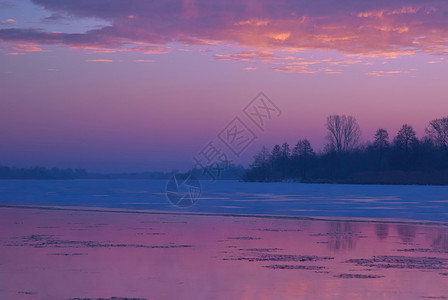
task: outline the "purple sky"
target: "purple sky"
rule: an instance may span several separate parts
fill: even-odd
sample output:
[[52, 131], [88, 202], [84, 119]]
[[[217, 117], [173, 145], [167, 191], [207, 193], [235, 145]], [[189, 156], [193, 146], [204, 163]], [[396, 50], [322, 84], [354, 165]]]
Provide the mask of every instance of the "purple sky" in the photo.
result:
[[83, 167], [93, 171], [128, 171], [185, 169], [191, 166], [193, 157], [210, 141], [218, 141], [217, 134], [236, 116], [244, 117], [242, 110], [261, 90], [280, 107], [283, 115], [267, 122], [264, 132], [254, 130], [258, 137], [235, 162], [246, 164], [261, 145], [271, 146], [284, 141], [294, 145], [299, 138], [309, 138], [315, 148], [320, 150], [325, 142], [325, 117], [331, 114], [350, 114], [356, 117], [363, 132], [364, 141], [369, 141], [377, 127], [385, 127], [393, 137], [403, 123], [411, 123], [421, 137], [429, 120], [448, 115], [447, 87], [448, 5], [447, 1], [384, 1], [351, 0], [281, 1], [254, 0], [250, 1], [179, 0], [149, 1], [26, 0], [0, 1], [0, 165], [31, 166]]

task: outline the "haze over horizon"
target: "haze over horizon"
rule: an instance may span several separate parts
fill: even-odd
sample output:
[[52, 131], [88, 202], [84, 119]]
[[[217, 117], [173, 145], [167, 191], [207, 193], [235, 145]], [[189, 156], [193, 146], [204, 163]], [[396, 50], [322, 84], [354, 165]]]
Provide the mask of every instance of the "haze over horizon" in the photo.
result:
[[[193, 166], [192, 158], [235, 117], [240, 116], [258, 137], [234, 163], [246, 165], [261, 145], [269, 146], [286, 141], [293, 145], [300, 138], [308, 138], [315, 149], [322, 149], [325, 142], [325, 118], [332, 114], [355, 115], [363, 133], [363, 141], [371, 140], [376, 129], [383, 126], [393, 138], [403, 123], [412, 124], [420, 138], [430, 120], [448, 115], [447, 87], [448, 3], [441, 0], [355, 1], [338, 2], [330, 0], [308, 1], [210, 1], [188, 0], [146, 1], [108, 1], [28, 0], [2, 1], [0, 8], [0, 165], [23, 167], [36, 166], [85, 168], [93, 172], [107, 172], [187, 169]], [[264, 132], [258, 131], [244, 116], [242, 110], [262, 90], [282, 111], [281, 116], [267, 122]]]

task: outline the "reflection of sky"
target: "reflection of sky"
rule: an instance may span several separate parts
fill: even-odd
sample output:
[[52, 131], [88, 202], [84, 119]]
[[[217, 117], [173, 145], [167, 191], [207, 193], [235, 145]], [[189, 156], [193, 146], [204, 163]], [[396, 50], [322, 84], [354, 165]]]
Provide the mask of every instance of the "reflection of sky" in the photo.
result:
[[167, 1], [163, 3], [139, 1], [123, 5], [121, 1], [98, 2], [39, 0], [0, 2], [0, 78], [1, 102], [0, 118], [2, 149], [2, 164], [22, 166], [38, 165], [87, 168], [104, 171], [190, 168], [190, 159], [262, 90], [280, 107], [283, 113], [280, 118], [273, 121], [237, 162], [246, 163], [261, 145], [271, 146], [284, 141], [294, 145], [299, 138], [309, 138], [315, 148], [321, 149], [324, 143], [324, 124], [326, 116], [333, 114], [351, 114], [357, 118], [366, 140], [370, 140], [377, 127], [385, 127], [392, 138], [403, 123], [411, 123], [421, 137], [429, 121], [442, 116], [448, 109], [446, 98], [446, 44], [447, 22], [444, 14], [446, 2], [434, 0], [421, 4], [411, 0], [389, 1], [349, 1], [342, 8], [333, 1], [323, 1], [318, 5], [305, 1], [285, 1], [274, 8], [269, 0], [253, 2], [230, 1], [225, 5], [208, 1]]
[[[255, 218], [205, 217], [62, 211], [15, 209], [1, 208], [0, 213], [0, 262], [1, 266], [0, 297], [7, 299], [43, 298], [48, 299], [134, 297], [150, 299], [346, 299], [357, 297], [361, 299], [404, 299], [441, 298], [446, 292], [446, 269], [448, 265], [448, 235], [446, 226], [430, 226], [410, 224], [333, 222]], [[306, 267], [309, 269], [280, 269], [277, 267]], [[374, 278], [340, 278], [350, 276], [370, 276]]]

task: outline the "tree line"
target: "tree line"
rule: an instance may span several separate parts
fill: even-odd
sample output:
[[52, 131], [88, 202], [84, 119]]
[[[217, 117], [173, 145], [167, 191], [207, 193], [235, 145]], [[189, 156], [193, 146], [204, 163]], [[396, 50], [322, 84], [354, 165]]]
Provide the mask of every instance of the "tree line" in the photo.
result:
[[85, 169], [59, 168], [34, 167], [28, 168], [20, 168], [4, 166], [0, 166], [0, 179], [82, 179], [87, 177], [88, 175]]
[[145, 172], [123, 173], [92, 173], [88, 172], [84, 169], [78, 168], [73, 169], [71, 168], [52, 168], [40, 167], [20, 168], [4, 166], [0, 166], [0, 180], [5, 179], [27, 179], [60, 180], [83, 179], [168, 179], [179, 172], [178, 170], [173, 170], [169, 172]]
[[271, 151], [264, 147], [255, 155], [253, 161], [243, 177], [243, 181], [272, 181], [295, 180], [303, 182], [363, 183], [394, 184], [448, 184], [448, 117], [432, 120], [425, 130], [425, 134], [420, 140], [411, 125], [404, 124], [391, 140], [387, 129], [379, 128], [373, 136], [373, 140], [365, 143], [360, 143], [361, 133], [360, 128], [355, 117], [343, 115], [332, 115], [327, 117], [326, 124], [326, 145], [319, 153], [315, 152], [308, 139], [299, 139], [293, 147], [286, 143], [275, 145]]

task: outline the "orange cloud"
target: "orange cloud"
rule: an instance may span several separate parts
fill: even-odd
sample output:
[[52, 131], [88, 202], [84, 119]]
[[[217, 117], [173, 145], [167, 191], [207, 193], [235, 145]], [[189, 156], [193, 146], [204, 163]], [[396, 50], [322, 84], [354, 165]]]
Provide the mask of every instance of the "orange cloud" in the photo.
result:
[[113, 62], [113, 60], [107, 59], [94, 59], [90, 60], [85, 60], [88, 62]]
[[410, 14], [415, 14], [420, 8], [409, 6], [405, 7], [404, 7], [397, 9], [389, 10], [379, 10], [373, 11], [361, 12], [357, 14], [357, 17], [361, 18], [378, 17], [382, 17], [388, 15]]
[[227, 54], [216, 54], [215, 57], [217, 60], [232, 61], [241, 61], [245, 62], [254, 61], [259, 61], [270, 62], [275, 59], [290, 59], [290, 57], [285, 57], [287, 58], [277, 55], [273, 54], [272, 52], [264, 50], [251, 50], [247, 51], [244, 51], [239, 53]]
[[384, 77], [389, 76], [396, 74], [408, 73], [408, 71], [401, 71], [397, 70], [395, 71], [373, 71], [366, 73], [368, 75], [380, 77]]
[[350, 55], [348, 56], [365, 57], [376, 58], [391, 59], [395, 59], [402, 56], [408, 56], [417, 53], [415, 50], [400, 50], [396, 51], [377, 51], [363, 54], [355, 55]]
[[241, 21], [233, 24], [236, 26], [248, 25], [259, 26], [264, 26], [268, 25], [269, 21], [268, 19], [255, 19], [257, 18], [243, 21]]
[[395, 31], [399, 33], [404, 33], [409, 31], [409, 27], [405, 26], [401, 27], [391, 27], [384, 25], [381, 26], [377, 28], [381, 31], [391, 32], [389, 31]]
[[276, 40], [280, 41], [284, 41], [288, 39], [291, 35], [291, 33], [289, 32], [284, 32], [280, 33], [269, 33], [267, 36]]
[[33, 44], [17, 44], [11, 47], [12, 50], [28, 52], [49, 52], [48, 50], [44, 50], [37, 45]]
[[25, 55], [25, 53], [14, 52], [10, 52], [5, 54], [6, 55], [16, 56], [19, 55]]

